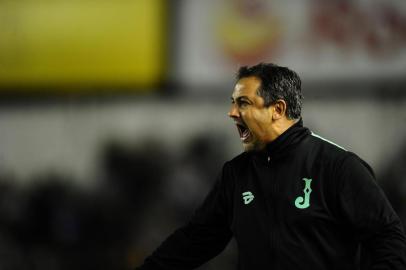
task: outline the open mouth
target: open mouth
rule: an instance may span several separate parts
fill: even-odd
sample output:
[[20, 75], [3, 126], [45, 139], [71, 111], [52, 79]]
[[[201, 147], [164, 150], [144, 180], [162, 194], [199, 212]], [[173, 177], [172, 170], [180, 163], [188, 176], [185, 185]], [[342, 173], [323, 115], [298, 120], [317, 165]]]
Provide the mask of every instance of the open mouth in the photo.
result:
[[236, 123], [237, 128], [240, 136], [241, 141], [246, 142], [248, 142], [251, 137], [251, 133], [249, 129], [244, 125], [240, 123]]

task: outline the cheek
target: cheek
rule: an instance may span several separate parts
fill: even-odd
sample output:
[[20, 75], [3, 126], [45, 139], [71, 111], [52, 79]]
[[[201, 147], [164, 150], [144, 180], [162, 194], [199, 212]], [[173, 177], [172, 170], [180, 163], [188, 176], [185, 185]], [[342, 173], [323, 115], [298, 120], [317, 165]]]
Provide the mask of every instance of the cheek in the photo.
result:
[[260, 112], [254, 112], [252, 117], [255, 121], [255, 124], [259, 127], [264, 129], [271, 124], [271, 119], [267, 112], [258, 111]]
[[258, 117], [255, 112], [249, 111], [244, 111], [240, 112], [241, 117], [247, 126], [251, 129], [257, 127], [258, 123]]
[[247, 111], [241, 111], [240, 114], [241, 117], [244, 122], [248, 127], [251, 131], [256, 129], [257, 126], [255, 117], [255, 113], [254, 113]]
[[240, 111], [240, 113], [241, 117], [253, 134], [256, 136], [262, 137], [267, 131], [268, 127], [271, 123], [271, 119], [269, 115], [266, 111], [262, 110], [253, 110], [249, 111]]
[[243, 120], [246, 121], [250, 121], [252, 120], [252, 116], [250, 112], [246, 111], [240, 111], [240, 115]]

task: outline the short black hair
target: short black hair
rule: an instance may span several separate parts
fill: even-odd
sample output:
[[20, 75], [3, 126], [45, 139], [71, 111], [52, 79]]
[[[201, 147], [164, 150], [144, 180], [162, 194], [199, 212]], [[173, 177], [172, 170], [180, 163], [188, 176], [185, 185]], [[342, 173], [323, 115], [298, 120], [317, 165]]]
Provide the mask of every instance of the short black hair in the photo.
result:
[[270, 63], [260, 63], [251, 67], [243, 66], [239, 69], [236, 77], [237, 81], [243, 78], [254, 76], [260, 79], [261, 83], [257, 94], [263, 98], [267, 107], [271, 105], [279, 99], [285, 100], [287, 107], [286, 114], [289, 119], [297, 119], [301, 117], [301, 109], [303, 96], [301, 90], [301, 79], [295, 72], [287, 68]]

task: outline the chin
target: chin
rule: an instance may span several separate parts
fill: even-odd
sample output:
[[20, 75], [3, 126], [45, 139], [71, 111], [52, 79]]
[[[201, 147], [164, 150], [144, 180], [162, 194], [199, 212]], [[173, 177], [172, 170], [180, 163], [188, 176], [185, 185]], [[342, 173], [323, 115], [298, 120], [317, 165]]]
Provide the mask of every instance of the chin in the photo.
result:
[[246, 152], [253, 151], [252, 147], [246, 146], [248, 145], [243, 145], [244, 151]]
[[253, 151], [257, 150], [257, 147], [252, 143], [244, 143], [243, 146], [245, 152]]
[[243, 143], [243, 147], [245, 152], [254, 151], [259, 151], [263, 149], [265, 145], [257, 141], [251, 141], [253, 142]]

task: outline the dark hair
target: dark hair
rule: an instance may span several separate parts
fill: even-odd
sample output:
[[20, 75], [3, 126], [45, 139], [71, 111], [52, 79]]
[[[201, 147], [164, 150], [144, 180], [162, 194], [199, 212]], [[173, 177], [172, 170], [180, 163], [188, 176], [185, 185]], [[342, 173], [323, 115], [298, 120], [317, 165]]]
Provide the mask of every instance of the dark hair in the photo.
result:
[[254, 76], [260, 79], [261, 84], [258, 90], [257, 94], [263, 98], [267, 107], [268, 107], [279, 99], [286, 101], [287, 107], [286, 114], [289, 119], [298, 119], [301, 115], [301, 109], [303, 96], [301, 92], [301, 81], [299, 76], [293, 71], [285, 67], [278, 66], [271, 63], [261, 63], [250, 67], [244, 66], [240, 68], [236, 77], [239, 80], [246, 77]]

